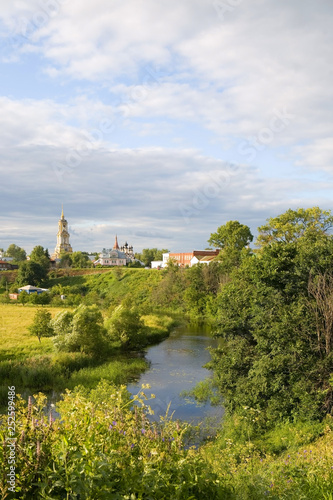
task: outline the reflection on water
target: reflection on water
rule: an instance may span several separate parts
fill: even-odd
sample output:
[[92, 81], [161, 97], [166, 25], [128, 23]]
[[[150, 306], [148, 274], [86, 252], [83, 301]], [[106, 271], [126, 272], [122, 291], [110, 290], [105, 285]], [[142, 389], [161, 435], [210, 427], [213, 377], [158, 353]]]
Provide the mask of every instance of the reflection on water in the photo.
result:
[[218, 341], [212, 338], [206, 329], [197, 325], [190, 325], [176, 330], [168, 338], [158, 345], [148, 348], [146, 352], [146, 358], [150, 363], [150, 369], [142, 374], [138, 382], [128, 385], [128, 389], [132, 394], [136, 394], [143, 384], [150, 384], [151, 389], [144, 392], [149, 396], [151, 392], [157, 397], [148, 403], [154, 411], [156, 420], [165, 415], [169, 404], [170, 408], [169, 414], [174, 412], [174, 418], [193, 422], [200, 421], [207, 417], [221, 418], [224, 410], [220, 407], [211, 407], [210, 403], [198, 406], [195, 402], [189, 402], [180, 396], [180, 392], [190, 390], [199, 382], [209, 377], [211, 373], [203, 367], [210, 359], [209, 347], [217, 347]]

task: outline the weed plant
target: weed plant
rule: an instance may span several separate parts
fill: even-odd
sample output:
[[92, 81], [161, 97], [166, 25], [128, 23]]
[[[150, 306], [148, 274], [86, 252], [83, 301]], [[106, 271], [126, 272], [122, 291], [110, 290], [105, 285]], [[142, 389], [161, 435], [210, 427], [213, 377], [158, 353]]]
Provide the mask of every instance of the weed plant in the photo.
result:
[[[184, 437], [188, 428], [167, 418], [160, 424], [150, 422], [148, 416], [150, 409], [146, 404], [148, 387], [144, 387], [135, 398], [143, 407], [134, 406], [124, 386], [118, 388], [104, 381], [95, 390], [80, 389], [66, 394], [57, 409], [61, 415], [61, 420], [53, 420], [52, 415], [47, 418], [44, 413], [46, 398], [41, 394], [35, 396], [35, 403], [30, 398], [28, 405], [17, 397], [16, 494], [15, 499], [74, 499], [81, 498], [86, 500], [105, 499], [206, 499], [229, 499], [231, 491], [222, 484], [211, 468], [197, 452], [184, 446]], [[3, 499], [8, 497], [8, 485], [6, 477], [8, 470], [8, 450], [5, 444], [0, 449], [1, 480], [0, 489]], [[1, 429], [0, 438], [3, 444], [6, 437], [6, 421], [4, 417]]]

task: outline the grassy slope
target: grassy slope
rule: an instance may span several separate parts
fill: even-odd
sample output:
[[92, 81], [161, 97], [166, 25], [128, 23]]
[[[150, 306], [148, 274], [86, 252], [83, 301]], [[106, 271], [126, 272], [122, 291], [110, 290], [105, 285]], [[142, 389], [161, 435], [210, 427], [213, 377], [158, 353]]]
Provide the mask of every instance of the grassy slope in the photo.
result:
[[219, 438], [202, 448], [200, 452], [211, 465], [222, 481], [232, 488], [235, 493], [234, 499], [245, 500], [251, 499], [256, 500], [268, 498], [279, 500], [283, 499], [290, 500], [317, 500], [321, 499], [332, 500], [333, 496], [333, 428], [332, 417], [321, 424], [321, 437], [316, 437], [306, 424], [292, 424], [278, 427], [272, 431], [276, 440], [285, 445], [285, 450], [281, 453], [263, 452], [270, 440], [265, 435], [260, 443], [249, 442], [242, 445], [230, 439], [225, 441]]
[[72, 276], [49, 279], [47, 286], [51, 287], [59, 283], [64, 286], [83, 285], [87, 287], [89, 291], [98, 293], [103, 297], [109, 297], [113, 302], [118, 302], [127, 296], [130, 296], [134, 304], [138, 305], [146, 300], [149, 296], [151, 291], [162, 279], [162, 273], [156, 270], [130, 268], [126, 269], [113, 269], [106, 272], [104, 269], [102, 273], [87, 274], [82, 276]]

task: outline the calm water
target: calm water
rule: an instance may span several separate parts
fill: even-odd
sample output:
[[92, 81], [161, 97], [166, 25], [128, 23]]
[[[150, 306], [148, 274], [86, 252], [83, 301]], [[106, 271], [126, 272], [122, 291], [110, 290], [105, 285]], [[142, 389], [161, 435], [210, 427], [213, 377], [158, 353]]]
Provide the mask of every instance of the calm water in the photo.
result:
[[182, 391], [191, 389], [199, 382], [211, 376], [211, 372], [202, 366], [210, 360], [209, 346], [217, 347], [218, 341], [212, 338], [204, 326], [189, 325], [175, 330], [166, 340], [159, 344], [148, 348], [146, 352], [146, 358], [150, 363], [150, 369], [143, 373], [137, 383], [129, 384], [128, 389], [132, 394], [136, 394], [143, 384], [150, 384], [151, 389], [145, 390], [146, 395], [155, 394], [156, 398], [148, 402], [155, 413], [155, 417], [158, 421], [160, 416], [164, 416], [170, 403], [170, 413], [174, 412], [173, 418], [193, 422], [200, 421], [207, 417], [220, 420], [224, 410], [220, 407], [213, 407], [209, 404], [199, 406], [194, 402], [190, 402], [179, 395]]

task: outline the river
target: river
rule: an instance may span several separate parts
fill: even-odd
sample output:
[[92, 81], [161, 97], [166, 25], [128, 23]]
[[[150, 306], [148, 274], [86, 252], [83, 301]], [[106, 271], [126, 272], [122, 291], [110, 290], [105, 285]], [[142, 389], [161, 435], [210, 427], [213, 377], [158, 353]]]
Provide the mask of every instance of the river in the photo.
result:
[[128, 385], [128, 389], [133, 395], [137, 393], [143, 384], [149, 384], [152, 388], [145, 390], [146, 395], [154, 394], [156, 398], [147, 402], [154, 411], [154, 417], [157, 421], [160, 416], [165, 416], [169, 403], [170, 405], [169, 415], [174, 412], [173, 418], [196, 423], [208, 418], [219, 421], [223, 414], [223, 407], [212, 407], [209, 403], [202, 405], [198, 405], [181, 396], [181, 392], [190, 390], [199, 382], [211, 376], [211, 372], [203, 367], [210, 359], [209, 347], [217, 347], [219, 341], [211, 337], [207, 327], [195, 325], [189, 325], [175, 329], [167, 339], [157, 345], [147, 348], [145, 357], [150, 364], [150, 368], [142, 374], [137, 382]]

